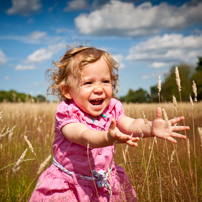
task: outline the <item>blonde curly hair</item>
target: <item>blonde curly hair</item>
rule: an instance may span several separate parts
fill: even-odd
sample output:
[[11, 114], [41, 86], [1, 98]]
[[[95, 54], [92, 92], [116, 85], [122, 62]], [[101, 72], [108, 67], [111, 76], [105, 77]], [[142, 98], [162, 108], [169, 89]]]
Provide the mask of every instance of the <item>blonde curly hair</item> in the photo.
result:
[[50, 69], [47, 70], [46, 75], [50, 81], [51, 83], [47, 90], [47, 94], [50, 95], [55, 95], [61, 99], [62, 100], [66, 99], [63, 94], [61, 90], [62, 87], [67, 93], [68, 91], [71, 86], [71, 85], [68, 78], [70, 75], [74, 77], [79, 80], [81, 80], [80, 79], [82, 75], [82, 70], [85, 65], [98, 61], [101, 57], [105, 60], [109, 67], [112, 84], [113, 93], [113, 97], [115, 97], [115, 94], [119, 91], [117, 90], [118, 76], [118, 64], [112, 57], [109, 53], [103, 50], [97, 49], [94, 47], [76, 46], [76, 47], [68, 49], [58, 62], [53, 61], [54, 67]]

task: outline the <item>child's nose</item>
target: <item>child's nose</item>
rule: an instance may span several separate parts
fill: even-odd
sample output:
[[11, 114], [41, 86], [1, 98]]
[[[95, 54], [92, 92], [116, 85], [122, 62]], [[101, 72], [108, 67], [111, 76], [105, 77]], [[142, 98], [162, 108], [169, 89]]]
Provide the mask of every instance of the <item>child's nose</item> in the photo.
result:
[[93, 90], [94, 93], [102, 93], [103, 91], [103, 89], [101, 85], [96, 85]]

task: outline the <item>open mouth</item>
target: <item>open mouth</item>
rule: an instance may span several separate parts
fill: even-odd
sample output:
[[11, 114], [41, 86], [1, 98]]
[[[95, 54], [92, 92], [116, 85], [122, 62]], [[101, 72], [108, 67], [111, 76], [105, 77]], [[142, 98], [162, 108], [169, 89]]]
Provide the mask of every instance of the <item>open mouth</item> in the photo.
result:
[[94, 99], [96, 100], [92, 100], [89, 102], [93, 105], [101, 105], [103, 103], [104, 99]]

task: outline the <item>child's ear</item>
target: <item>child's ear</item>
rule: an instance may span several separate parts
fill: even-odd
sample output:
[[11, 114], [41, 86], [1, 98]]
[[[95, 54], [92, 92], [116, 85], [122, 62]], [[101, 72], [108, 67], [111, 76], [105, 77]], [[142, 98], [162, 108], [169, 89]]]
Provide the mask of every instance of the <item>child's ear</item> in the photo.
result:
[[72, 100], [72, 97], [70, 93], [68, 92], [67, 87], [63, 86], [60, 87], [60, 88], [63, 95], [65, 97], [70, 100], [71, 98]]

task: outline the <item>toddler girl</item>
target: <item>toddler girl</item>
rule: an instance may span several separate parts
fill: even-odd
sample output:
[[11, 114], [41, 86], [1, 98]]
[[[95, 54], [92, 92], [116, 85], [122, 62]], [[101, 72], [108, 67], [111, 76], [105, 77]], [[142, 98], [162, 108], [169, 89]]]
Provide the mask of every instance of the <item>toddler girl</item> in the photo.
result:
[[97, 49], [93, 47], [86, 47], [80, 46], [68, 50], [58, 63], [54, 63], [55, 68], [49, 71], [52, 81], [50, 88], [52, 94], [56, 94], [61, 97], [63, 101], [58, 105], [55, 117], [55, 139], [53, 145], [53, 154], [54, 152], [53, 164], [43, 172], [39, 178], [34, 191], [29, 201], [78, 201], [82, 202], [97, 201], [136, 201], [136, 194], [131, 184], [122, 167], [116, 165], [113, 160], [114, 152], [114, 143], [125, 143], [136, 148], [138, 139], [141, 136], [140, 129], [145, 137], [155, 136], [176, 143], [174, 137], [186, 139], [184, 136], [173, 131], [186, 130], [190, 128], [186, 126], [171, 126], [185, 118], [181, 117], [169, 120], [170, 125], [169, 128], [162, 118], [161, 108], [158, 108], [155, 120], [145, 125], [144, 119], [133, 119], [125, 115], [122, 104], [114, 97], [117, 91], [117, 82], [118, 78], [117, 71], [118, 71], [117, 64], [110, 54], [102, 50]]

